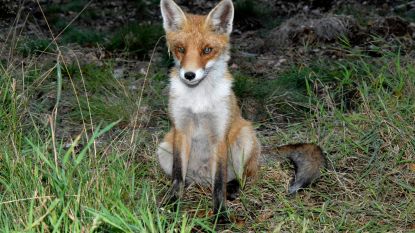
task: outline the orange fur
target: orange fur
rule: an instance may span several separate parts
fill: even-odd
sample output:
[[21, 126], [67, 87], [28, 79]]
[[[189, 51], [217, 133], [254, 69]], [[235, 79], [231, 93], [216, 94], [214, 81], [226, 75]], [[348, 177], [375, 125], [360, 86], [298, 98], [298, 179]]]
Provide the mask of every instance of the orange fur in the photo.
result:
[[[213, 32], [208, 24], [205, 24], [206, 16], [186, 14], [187, 19], [182, 27], [182, 30], [178, 31], [167, 32], [166, 35], [168, 46], [180, 62], [181, 66], [187, 69], [205, 68], [206, 64], [209, 60], [216, 59], [227, 47], [229, 43], [229, 37], [225, 35], [219, 35]], [[203, 54], [203, 49], [207, 47], [212, 48], [212, 52], [208, 54]], [[184, 54], [179, 52], [179, 47], [183, 47], [185, 50]]]

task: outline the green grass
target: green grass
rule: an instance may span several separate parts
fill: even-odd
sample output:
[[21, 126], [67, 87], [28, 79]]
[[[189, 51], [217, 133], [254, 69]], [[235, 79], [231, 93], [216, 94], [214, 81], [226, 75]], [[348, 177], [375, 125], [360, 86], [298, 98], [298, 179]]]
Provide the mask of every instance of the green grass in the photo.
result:
[[31, 39], [27, 39], [18, 45], [18, 52], [24, 56], [27, 56], [35, 54], [39, 54], [45, 52], [51, 53], [55, 51], [55, 45], [51, 43], [51, 40], [45, 39], [34, 39], [36, 40]]
[[346, 4], [342, 6], [335, 10], [335, 14], [344, 15], [351, 15], [356, 20], [359, 25], [363, 26], [367, 26], [369, 21], [370, 17], [374, 17], [374, 12], [376, 11], [376, 7], [372, 5], [367, 5], [369, 6], [363, 7], [359, 4], [361, 3], [355, 3], [354, 5], [350, 4]]
[[47, 7], [46, 12], [51, 13], [66, 13], [70, 11], [75, 12], [79, 12], [87, 5], [88, 1], [86, 0], [75, 0], [62, 4], [51, 4]]
[[[101, 46], [110, 51], [125, 51], [131, 54], [142, 57], [152, 50], [157, 41], [165, 34], [160, 24], [148, 23], [143, 23], [141, 19], [149, 18], [150, 12], [150, 8], [157, 6], [159, 3], [153, 0], [149, 1], [137, 0], [133, 1], [131, 7], [133, 7], [138, 14], [137, 21], [127, 23], [116, 28], [108, 29], [104, 27], [94, 28], [89, 27], [91, 21], [103, 21], [107, 19], [102, 19], [102, 14], [99, 14], [99, 10], [88, 5], [89, 1], [77, 0], [61, 4], [50, 4], [45, 10], [48, 21], [56, 35], [60, 32], [59, 42], [64, 44], [75, 43], [83, 46], [96, 47]], [[111, 30], [110, 32], [104, 33], [101, 31]], [[62, 15], [71, 13], [70, 16]]]
[[74, 27], [68, 27], [62, 35], [62, 42], [65, 43], [76, 43], [80, 45], [87, 46], [96, 46], [97, 44], [101, 44], [105, 42], [103, 34], [93, 30], [89, 29], [82, 29]]
[[[236, 75], [235, 92], [243, 98], [253, 97], [261, 100], [270, 112], [268, 121], [260, 122], [260, 135], [264, 133], [272, 136], [261, 137], [263, 146], [304, 141], [317, 142], [324, 148], [329, 159], [329, 169], [317, 184], [293, 198], [286, 198], [286, 188], [291, 172], [277, 164], [265, 166], [261, 171], [260, 178], [256, 183], [248, 182], [240, 198], [229, 208], [242, 225], [234, 224], [218, 227], [222, 229], [264, 231], [276, 230], [287, 231], [405, 231], [410, 229], [415, 212], [414, 187], [410, 167], [415, 161], [413, 152], [415, 148], [414, 132], [415, 70], [412, 62], [398, 55], [385, 53], [381, 59], [373, 60], [361, 55], [341, 63], [322, 61], [306, 66], [290, 68], [282, 72], [280, 80], [255, 81], [242, 74]], [[68, 70], [55, 68], [43, 92], [56, 94], [48, 108], [32, 108], [25, 103], [26, 97], [19, 80], [13, 79], [15, 70], [1, 69], [1, 123], [0, 208], [0, 225], [4, 231], [81, 231], [86, 230], [128, 232], [170, 232], [177, 228], [186, 233], [196, 229], [210, 232], [215, 228], [207, 216], [210, 205], [209, 195], [202, 194], [192, 187], [185, 196], [180, 213], [157, 207], [169, 183], [158, 168], [154, 153], [157, 143], [168, 123], [164, 113], [152, 122], [163, 121], [157, 132], [125, 127], [134, 121], [134, 117], [124, 118], [138, 108], [137, 96], [127, 101], [129, 95], [111, 75], [112, 64], [102, 66], [88, 65], [78, 68], [71, 66]], [[165, 98], [158, 95], [166, 84], [165, 77], [156, 74], [150, 78], [142, 103], [154, 110], [166, 107]], [[274, 108], [287, 106], [301, 101], [302, 109], [291, 109], [304, 117], [282, 130], [274, 130]], [[70, 138], [58, 134], [59, 126], [65, 130], [70, 122], [80, 130]], [[349, 98], [344, 93], [351, 90], [355, 92], [353, 108], [345, 108], [344, 102]], [[33, 83], [37, 83], [43, 73], [26, 68], [35, 77]], [[70, 103], [75, 110], [71, 113], [62, 111]], [[80, 87], [83, 82], [90, 97], [86, 98]], [[53, 121], [38, 118], [39, 114], [48, 114]], [[69, 75], [77, 88], [70, 88]], [[74, 96], [75, 90], [80, 100], [78, 105]], [[27, 86], [33, 92], [40, 91], [31, 86]], [[38, 106], [46, 103], [33, 100]], [[279, 97], [285, 92], [289, 93], [283, 98]], [[74, 123], [84, 121], [83, 126]], [[90, 116], [94, 125], [90, 125]]]
[[[275, 145], [300, 142], [316, 142], [326, 151], [329, 167], [318, 183], [291, 198], [285, 195], [293, 170], [284, 164], [268, 164], [262, 167], [257, 182], [249, 181], [238, 199], [227, 206], [236, 220], [231, 224], [215, 226], [209, 218], [211, 203], [210, 191], [193, 187], [188, 188], [178, 211], [158, 206], [170, 183], [159, 168], [155, 154], [157, 145], [169, 127], [166, 89], [167, 84], [166, 69], [155, 62], [147, 77], [136, 70], [125, 77], [114, 77], [115, 61], [107, 61], [96, 64], [67, 63], [62, 57], [54, 57], [43, 64], [10, 60], [0, 64], [0, 232], [84, 232], [213, 232], [226, 229], [237, 232], [337, 232], [341, 231], [360, 232], [413, 232], [415, 210], [414, 185], [415, 143], [415, 67], [412, 59], [394, 52], [380, 51], [383, 55], [378, 58], [368, 57], [364, 52], [352, 51], [347, 58], [338, 62], [323, 60], [289, 67], [283, 70], [273, 79], [253, 78], [241, 73], [235, 74], [235, 91], [242, 103], [247, 99], [254, 99], [267, 116], [264, 120], [255, 123], [265, 154], [271, 154]], [[295, 118], [295, 121], [280, 121], [281, 115]]]
[[124, 50], [142, 55], [154, 48], [156, 43], [164, 34], [163, 30], [161, 25], [141, 25], [137, 23], [132, 23], [134, 24], [129, 24], [123, 27], [116, 33], [114, 35], [106, 47], [111, 50]]
[[[3, 147], [1, 182], [2, 191], [6, 193], [7, 200], [1, 197], [0, 215], [2, 230], [29, 231], [73, 231], [78, 232], [86, 229], [102, 231], [132, 232], [165, 232], [171, 229], [180, 229], [186, 231], [196, 227], [203, 227], [207, 224], [205, 218], [193, 219], [186, 215], [167, 214], [157, 207], [156, 197], [157, 193], [151, 187], [150, 182], [145, 181], [152, 168], [145, 164], [136, 164], [130, 163], [135, 160], [133, 155], [110, 154], [105, 157], [100, 153], [93, 157], [92, 146], [98, 137], [112, 128], [116, 124], [111, 124], [101, 130], [98, 127], [87, 143], [79, 152], [75, 152], [79, 141], [75, 141], [69, 148], [65, 148], [57, 141], [56, 154], [48, 150], [53, 147], [54, 141], [36, 141], [25, 137], [25, 146], [20, 155], [27, 158], [18, 162], [14, 158], [14, 153]], [[27, 211], [25, 215], [20, 215], [20, 211]], [[55, 160], [57, 155], [60, 161]]]
[[[51, 84], [38, 89], [31, 84], [42, 81], [42, 75], [28, 68], [29, 75], [38, 77], [28, 84], [33, 90], [26, 91], [37, 96], [39, 91], [50, 97], [54, 94], [52, 104], [53, 108], [50, 113], [50, 122], [36, 117], [42, 114], [47, 114], [49, 107], [32, 109], [17, 94], [22, 86], [17, 87], [9, 71], [2, 66], [0, 84], [2, 97], [0, 111], [2, 118], [0, 139], [1, 145], [0, 162], [0, 221], [1, 231], [44, 231], [49, 232], [73, 231], [78, 232], [87, 229], [92, 231], [129, 232], [167, 232], [175, 230], [187, 232], [193, 229], [211, 229], [210, 223], [207, 217], [197, 217], [171, 212], [167, 209], [158, 208], [158, 198], [167, 190], [154, 180], [162, 179], [160, 172], [155, 169], [155, 162], [152, 156], [145, 156], [144, 152], [153, 150], [153, 146], [147, 147], [151, 136], [147, 131], [137, 130], [133, 132], [120, 125], [122, 121], [102, 125], [98, 123], [93, 128], [78, 126], [79, 131], [69, 143], [59, 136], [59, 129], [65, 127], [65, 122], [78, 120], [63, 115], [59, 108], [67, 108], [70, 101], [76, 104], [76, 99], [70, 93], [82, 98], [81, 90], [69, 88], [72, 82], [77, 86], [84, 82], [89, 93], [105, 98], [109, 89], [113, 91], [119, 90], [108, 70], [110, 66], [98, 67], [94, 65], [87, 65], [74, 72], [73, 64], [66, 69], [64, 63], [57, 62], [50, 76]], [[90, 106], [91, 115], [96, 122], [101, 119], [110, 120], [100, 113], [106, 111], [100, 110], [91, 96], [91, 100], [84, 99]], [[118, 110], [112, 113], [118, 114], [118, 119], [122, 120], [122, 114], [131, 103], [119, 102]], [[44, 104], [43, 98], [39, 98], [37, 105]], [[85, 102], [81, 101], [79, 108], [83, 109]], [[84, 114], [82, 120], [88, 120], [88, 116]], [[135, 163], [138, 159], [147, 163]], [[111, 109], [103, 105], [109, 113]], [[116, 93], [121, 96], [125, 93]]]
[[258, 102], [258, 106], [264, 110], [269, 110], [272, 117], [274, 110], [287, 117], [303, 119], [314, 110], [315, 106], [321, 101], [322, 94], [330, 94], [327, 97], [331, 99], [335, 108], [342, 112], [346, 112], [352, 110], [361, 101], [357, 97], [357, 91], [356, 87], [365, 75], [360, 72], [364, 70], [359, 66], [368, 65], [359, 61], [333, 62], [326, 60], [320, 60], [304, 66], [292, 66], [279, 73], [276, 78], [270, 79], [265, 79], [262, 77], [253, 78], [240, 73], [234, 75], [235, 80], [234, 85], [235, 94], [241, 99], [248, 98], [253, 98]]

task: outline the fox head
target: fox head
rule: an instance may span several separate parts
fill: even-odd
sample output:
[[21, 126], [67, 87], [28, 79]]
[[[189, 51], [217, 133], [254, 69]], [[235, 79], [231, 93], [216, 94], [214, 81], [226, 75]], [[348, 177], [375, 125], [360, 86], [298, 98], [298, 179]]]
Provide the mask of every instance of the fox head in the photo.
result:
[[234, 8], [231, 0], [222, 0], [209, 14], [205, 16], [185, 14], [177, 4], [172, 0], [161, 0], [160, 4], [163, 20], [163, 26], [166, 33], [167, 44], [170, 52], [172, 52], [176, 65], [179, 70], [179, 76], [182, 81], [189, 86], [195, 86], [208, 76], [209, 72], [214, 68], [226, 66], [229, 56], [229, 39], [232, 28], [234, 13]]

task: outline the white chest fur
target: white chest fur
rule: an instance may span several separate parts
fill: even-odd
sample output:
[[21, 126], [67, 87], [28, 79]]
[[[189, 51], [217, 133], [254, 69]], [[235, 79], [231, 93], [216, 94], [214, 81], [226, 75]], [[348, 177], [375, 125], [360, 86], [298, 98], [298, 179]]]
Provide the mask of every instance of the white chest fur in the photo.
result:
[[225, 78], [223, 74], [220, 76], [208, 76], [200, 83], [194, 87], [190, 87], [185, 84], [177, 77], [172, 78], [170, 89], [170, 110], [174, 121], [175, 127], [184, 133], [190, 145], [190, 155], [187, 167], [187, 178], [201, 184], [205, 184], [210, 182], [211, 175], [210, 164], [213, 158], [214, 149], [218, 141], [223, 139], [229, 123], [230, 113], [229, 103], [231, 92], [232, 80]]
[[229, 104], [229, 99], [231, 92], [232, 81], [222, 76], [208, 76], [198, 85], [194, 87], [190, 87], [185, 84], [178, 78], [172, 78], [170, 89], [171, 101], [170, 105], [171, 109], [170, 110], [174, 120], [175, 126], [179, 129], [185, 129], [188, 125], [192, 123], [192, 122], [188, 120], [204, 118], [202, 119], [210, 119], [204, 123], [209, 124], [209, 128], [212, 128], [219, 138], [223, 137], [225, 132], [230, 113]]

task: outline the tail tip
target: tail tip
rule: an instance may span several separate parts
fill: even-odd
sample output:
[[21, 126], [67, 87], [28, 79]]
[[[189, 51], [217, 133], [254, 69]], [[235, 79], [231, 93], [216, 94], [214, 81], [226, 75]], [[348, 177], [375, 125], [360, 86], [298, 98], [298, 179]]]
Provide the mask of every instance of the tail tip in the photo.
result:
[[298, 187], [294, 185], [291, 185], [288, 189], [288, 196], [292, 196], [296, 195], [298, 191], [299, 191], [301, 187]]
[[306, 180], [299, 178], [301, 179], [295, 180], [293, 180], [291, 185], [289, 186], [288, 191], [288, 195], [293, 196], [298, 193], [298, 191], [306, 187], [312, 183], [312, 181], [308, 179], [304, 179]]

